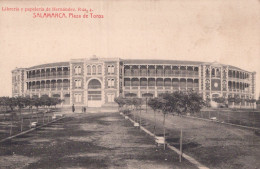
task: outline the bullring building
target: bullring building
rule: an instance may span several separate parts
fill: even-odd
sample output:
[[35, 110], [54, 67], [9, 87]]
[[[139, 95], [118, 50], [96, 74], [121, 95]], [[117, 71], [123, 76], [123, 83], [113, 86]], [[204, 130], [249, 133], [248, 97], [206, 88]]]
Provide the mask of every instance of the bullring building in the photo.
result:
[[[251, 105], [244, 100], [255, 98], [256, 90], [256, 73], [247, 71], [234, 66], [221, 64], [215, 62], [211, 63], [207, 62], [167, 60], [139, 60], [112, 58], [98, 58], [94, 56], [90, 58], [73, 59], [68, 62], [63, 62], [44, 64], [26, 68], [17, 68], [12, 71], [12, 96], [21, 96], [40, 97], [44, 95], [60, 98], [64, 100], [63, 105], [71, 105], [91, 107], [99, 107], [111, 104], [114, 104], [114, 98], [120, 95], [124, 97], [132, 96], [141, 97], [145, 97], [146, 93], [150, 93], [153, 97], [157, 97], [160, 93], [192, 90], [201, 94], [204, 99], [218, 97], [239, 97], [243, 100], [239, 106], [248, 107]], [[228, 103], [233, 105], [236, 103]]]

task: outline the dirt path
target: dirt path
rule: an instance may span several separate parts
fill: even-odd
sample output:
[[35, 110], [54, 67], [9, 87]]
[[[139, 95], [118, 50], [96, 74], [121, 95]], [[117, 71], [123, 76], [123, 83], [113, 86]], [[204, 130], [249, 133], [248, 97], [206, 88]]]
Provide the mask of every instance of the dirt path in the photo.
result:
[[152, 139], [144, 133], [133, 127], [131, 123], [125, 120], [117, 113], [98, 113], [94, 114], [86, 114], [78, 116], [74, 116], [66, 118], [47, 127], [35, 131], [1, 144], [0, 147], [0, 168], [81, 168], [128, 168], [132, 169], [137, 168], [151, 169], [160, 168], [195, 168], [194, 166], [185, 160], [181, 163], [178, 162], [178, 155], [170, 150], [163, 150], [162, 147], [156, 147]]

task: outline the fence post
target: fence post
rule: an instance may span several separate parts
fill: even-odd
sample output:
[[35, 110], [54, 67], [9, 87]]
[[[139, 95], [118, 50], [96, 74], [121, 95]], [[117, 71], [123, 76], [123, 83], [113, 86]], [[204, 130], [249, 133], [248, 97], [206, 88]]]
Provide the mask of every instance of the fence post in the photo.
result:
[[239, 113], [239, 118], [240, 124], [241, 126], [241, 110]]
[[181, 127], [180, 140], [180, 152], [179, 159], [181, 163], [182, 160], [182, 129]]
[[228, 112], [228, 124], [229, 122], [229, 110]]
[[12, 134], [12, 128], [13, 122], [11, 122], [10, 133], [11, 136]]
[[44, 117], [45, 117], [43, 112], [43, 125], [44, 123]]
[[139, 125], [141, 130], [141, 119], [142, 121], [141, 114], [141, 107], [140, 110], [140, 117], [139, 122], [140, 124]]
[[166, 148], [166, 144], [165, 131], [165, 113], [164, 113], [163, 126], [164, 130], [163, 128], [164, 132], [163, 130], [164, 136], [164, 151]]
[[21, 131], [23, 131], [23, 118], [22, 116], [21, 123]]
[[210, 110], [209, 113], [209, 120], [211, 116]]
[[[256, 127], [255, 122], [255, 112], [253, 110], [253, 119], [254, 117], [253, 124], [254, 128]], [[256, 130], [254, 129], [254, 133]]]

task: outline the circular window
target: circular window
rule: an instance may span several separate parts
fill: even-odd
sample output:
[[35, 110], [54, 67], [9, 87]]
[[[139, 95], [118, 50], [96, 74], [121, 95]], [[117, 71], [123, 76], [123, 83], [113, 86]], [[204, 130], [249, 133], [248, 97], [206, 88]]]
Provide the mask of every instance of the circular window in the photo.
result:
[[218, 82], [214, 83], [214, 87], [217, 88], [218, 87], [218, 83], [216, 83]]

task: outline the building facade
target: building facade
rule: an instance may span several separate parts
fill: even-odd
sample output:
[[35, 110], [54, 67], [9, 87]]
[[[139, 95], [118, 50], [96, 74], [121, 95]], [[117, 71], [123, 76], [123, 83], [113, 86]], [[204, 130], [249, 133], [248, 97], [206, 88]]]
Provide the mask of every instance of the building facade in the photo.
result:
[[[213, 63], [189, 61], [163, 60], [131, 60], [115, 58], [98, 58], [94, 56], [88, 59], [73, 59], [68, 62], [53, 63], [35, 66], [28, 68], [17, 68], [12, 71], [12, 92], [13, 96], [21, 96], [40, 97], [44, 95], [61, 98], [64, 105], [71, 105], [93, 107], [100, 107], [104, 105], [114, 104], [114, 98], [120, 95], [124, 97], [132, 96], [143, 97], [148, 93], [156, 98], [161, 93], [179, 91], [185, 91], [192, 90], [201, 94], [205, 100], [207, 98], [211, 99], [215, 97], [239, 97], [243, 100], [238, 106], [247, 107], [252, 106], [244, 100], [249, 99], [255, 99], [256, 95], [256, 73], [247, 71], [230, 65], [225, 65], [214, 62]], [[235, 103], [228, 103], [234, 106]]]

